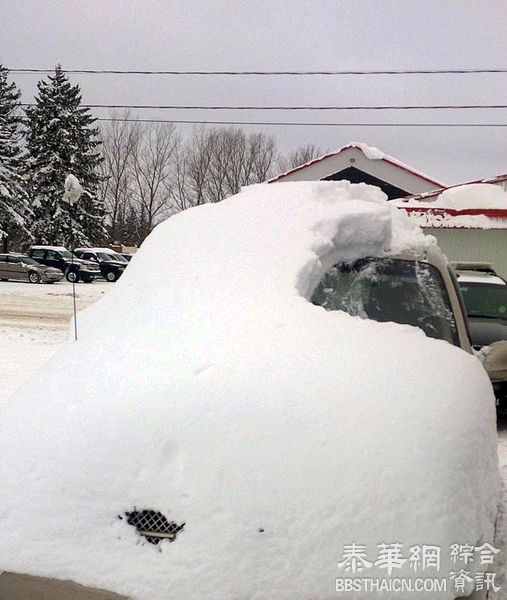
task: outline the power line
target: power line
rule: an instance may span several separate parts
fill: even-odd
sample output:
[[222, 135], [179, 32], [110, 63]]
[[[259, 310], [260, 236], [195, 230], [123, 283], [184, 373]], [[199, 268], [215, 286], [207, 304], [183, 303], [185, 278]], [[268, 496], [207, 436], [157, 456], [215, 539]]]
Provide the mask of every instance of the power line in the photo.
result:
[[[358, 76], [381, 75], [431, 75], [454, 74], [496, 74], [507, 73], [507, 68], [461, 69], [423, 69], [379, 70], [335, 70], [311, 71], [307, 70], [297, 71], [232, 71], [176, 70], [153, 70], [87, 69], [62, 69], [63, 73], [74, 74], [153, 75], [190, 76], [332, 76], [349, 75]], [[15, 68], [9, 68], [9, 72], [22, 74], [52, 73], [55, 69]]]
[[[146, 109], [169, 110], [232, 110], [271, 111], [275, 110], [284, 111], [324, 111], [345, 110], [349, 111], [362, 110], [436, 110], [501, 109], [507, 109], [507, 104], [489, 105], [406, 105], [368, 106], [235, 106], [217, 105], [213, 106], [197, 105], [136, 105], [104, 104], [82, 104], [81, 106], [86, 108], [103, 109], [127, 109], [142, 110]], [[34, 103], [23, 103], [20, 105], [26, 107], [37, 106]]]
[[[267, 126], [295, 126], [328, 127], [447, 127], [451, 128], [458, 127], [470, 128], [479, 127], [507, 127], [507, 123], [430, 123], [424, 122], [415, 123], [383, 122], [379, 123], [351, 122], [297, 122], [277, 121], [211, 120], [175, 119], [139, 118], [105, 117], [97, 117], [93, 121], [106, 122], [134, 122], [159, 124], [157, 123], [180, 124], [223, 125], [244, 125]], [[23, 121], [28, 121], [28, 117], [21, 117]]]
[[97, 118], [96, 121], [117, 122], [167, 123], [175, 124], [232, 125], [278, 126], [306, 126], [329, 127], [452, 127], [507, 127], [507, 123], [356, 123], [328, 123], [300, 122], [246, 121], [224, 121], [202, 120], [176, 120], [154, 119], [108, 118]]

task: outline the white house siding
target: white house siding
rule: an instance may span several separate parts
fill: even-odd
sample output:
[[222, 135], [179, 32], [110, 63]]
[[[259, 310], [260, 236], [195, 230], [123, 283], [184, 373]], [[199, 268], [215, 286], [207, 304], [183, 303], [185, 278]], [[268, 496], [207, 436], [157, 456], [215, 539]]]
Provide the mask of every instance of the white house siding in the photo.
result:
[[488, 229], [424, 228], [425, 232], [436, 237], [441, 248], [451, 261], [484, 261], [493, 263], [494, 268], [500, 276], [507, 278], [507, 229]]
[[367, 158], [361, 149], [355, 147], [351, 147], [292, 171], [280, 177], [279, 181], [315, 181], [323, 179], [333, 174], [350, 167], [354, 167], [377, 178], [412, 194], [418, 194], [433, 190], [439, 185], [434, 182], [429, 181], [415, 173], [392, 164], [384, 160]]

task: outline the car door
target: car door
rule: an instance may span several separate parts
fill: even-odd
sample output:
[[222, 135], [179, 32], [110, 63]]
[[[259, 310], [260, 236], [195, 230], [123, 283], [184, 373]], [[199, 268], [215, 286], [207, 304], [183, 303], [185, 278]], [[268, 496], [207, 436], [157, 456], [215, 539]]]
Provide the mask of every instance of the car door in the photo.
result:
[[46, 250], [44, 262], [47, 266], [58, 268], [62, 270], [62, 266], [63, 262], [61, 255], [57, 251], [51, 250]]
[[8, 279], [7, 262], [7, 256], [5, 255], [0, 255], [0, 279]]
[[27, 275], [21, 261], [19, 257], [13, 256], [7, 256], [7, 270], [9, 274], [8, 276], [10, 279], [21, 280], [27, 280]]
[[95, 262], [97, 263], [99, 262], [97, 257], [95, 253], [91, 252], [84, 252], [81, 257], [82, 259]]

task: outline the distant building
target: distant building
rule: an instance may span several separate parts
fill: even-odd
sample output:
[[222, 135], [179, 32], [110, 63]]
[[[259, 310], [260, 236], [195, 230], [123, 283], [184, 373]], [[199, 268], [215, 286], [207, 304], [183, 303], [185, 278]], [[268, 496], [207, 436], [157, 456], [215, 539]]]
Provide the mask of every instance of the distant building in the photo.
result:
[[499, 275], [507, 279], [507, 174], [472, 182], [458, 186], [452, 186], [404, 198], [397, 204], [427, 233], [435, 236], [440, 246], [451, 261], [477, 261], [490, 262]]
[[431, 191], [437, 188], [443, 188], [444, 184], [383, 153], [379, 150], [362, 143], [351, 143], [335, 152], [329, 153], [310, 162], [292, 169], [270, 180], [270, 182], [331, 180], [347, 180], [353, 183], [358, 183], [362, 182], [380, 187], [390, 200]]

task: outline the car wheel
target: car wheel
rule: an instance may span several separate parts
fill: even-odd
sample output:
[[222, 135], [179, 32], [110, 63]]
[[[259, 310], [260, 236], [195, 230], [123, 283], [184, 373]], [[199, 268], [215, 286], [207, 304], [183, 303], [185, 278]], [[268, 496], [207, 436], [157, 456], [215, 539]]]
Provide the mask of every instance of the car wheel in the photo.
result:
[[33, 271], [29, 273], [28, 278], [30, 283], [36, 284], [40, 282], [40, 277], [38, 273], [34, 271]]
[[110, 271], [108, 272], [107, 272], [105, 277], [108, 282], [112, 282], [116, 281], [117, 277], [116, 273], [114, 271]]
[[70, 270], [68, 270], [65, 276], [67, 281], [71, 283], [77, 283], [78, 281], [78, 275], [76, 271]]

